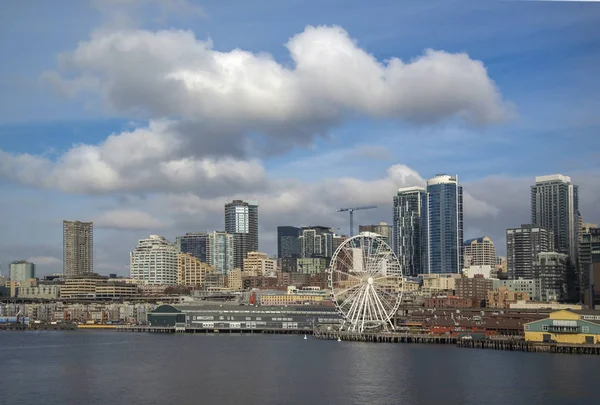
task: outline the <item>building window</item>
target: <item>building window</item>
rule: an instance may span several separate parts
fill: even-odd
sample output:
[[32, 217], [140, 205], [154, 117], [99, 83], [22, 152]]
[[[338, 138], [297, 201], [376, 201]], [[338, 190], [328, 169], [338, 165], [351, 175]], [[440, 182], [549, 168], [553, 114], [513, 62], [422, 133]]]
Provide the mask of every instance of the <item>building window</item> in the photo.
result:
[[589, 326], [582, 326], [582, 333], [589, 333]]
[[543, 325], [542, 328], [543, 331], [548, 331], [548, 325]]
[[530, 330], [530, 326], [528, 325], [524, 325], [524, 329], [525, 331], [529, 331]]

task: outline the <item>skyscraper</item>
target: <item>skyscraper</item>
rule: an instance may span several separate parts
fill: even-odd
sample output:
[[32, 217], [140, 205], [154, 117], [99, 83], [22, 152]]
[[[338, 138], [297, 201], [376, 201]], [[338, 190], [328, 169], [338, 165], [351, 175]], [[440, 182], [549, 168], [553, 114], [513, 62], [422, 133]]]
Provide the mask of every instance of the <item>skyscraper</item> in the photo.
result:
[[507, 229], [506, 233], [507, 253], [507, 271], [509, 280], [518, 278], [531, 279], [535, 278], [533, 266], [538, 262], [538, 255], [542, 252], [550, 252], [554, 251], [554, 235], [552, 231], [544, 228], [528, 224], [524, 224], [519, 228], [515, 228]]
[[568, 255], [572, 263], [577, 263], [578, 253], [578, 221], [579, 217], [578, 186], [572, 184], [570, 177], [558, 174], [554, 175], [540, 176], [535, 178], [536, 183], [531, 188], [531, 215], [533, 224], [553, 231], [555, 250]]
[[296, 227], [290, 226], [277, 226], [277, 250], [278, 258], [284, 258], [299, 257], [300, 253], [300, 243], [299, 236], [301, 232], [301, 229]]
[[404, 274], [413, 276], [421, 273], [421, 229], [422, 199], [426, 192], [424, 188], [420, 187], [409, 187], [407, 188], [400, 188], [393, 200], [394, 209], [393, 218], [393, 239], [392, 248], [397, 255], [403, 270]]
[[387, 244], [393, 249], [392, 232], [392, 226], [385, 222], [381, 222], [376, 225], [359, 225], [359, 232], [368, 232], [375, 233], [381, 235]]
[[422, 197], [422, 214], [421, 218], [422, 240], [422, 263], [423, 273], [458, 273], [462, 271], [463, 239], [463, 189], [458, 183], [458, 178], [443, 174], [439, 174], [427, 181], [427, 191]]
[[14, 261], [9, 264], [9, 281], [24, 281], [35, 278], [36, 274], [35, 270], [36, 268], [35, 264], [24, 260]]
[[258, 235], [258, 203], [255, 201], [249, 201], [235, 200], [230, 203], [225, 204], [225, 232], [229, 233], [234, 235], [234, 268], [241, 268], [243, 264], [243, 259], [247, 257], [247, 253], [251, 251], [258, 251], [259, 246]]
[[63, 273], [66, 278], [93, 273], [93, 222], [67, 221], [63, 222]]
[[594, 298], [600, 299], [598, 292], [600, 288], [600, 227], [592, 224], [586, 224], [582, 227], [581, 240], [579, 246], [579, 258], [582, 274], [582, 289], [581, 293], [583, 297], [583, 302], [590, 308], [594, 308], [595, 303]]
[[485, 237], [481, 237], [468, 240], [464, 242], [463, 251], [463, 261], [464, 259], [463, 267], [476, 266], [484, 266], [488, 265], [494, 267], [497, 260], [495, 246], [492, 240], [487, 236]]
[[231, 234], [224, 232], [214, 231], [208, 234], [209, 238], [209, 245], [207, 261], [218, 273], [226, 275], [235, 268], [242, 268], [235, 265], [235, 256], [236, 252], [235, 245], [235, 234]]
[[209, 241], [209, 234], [205, 232], [194, 232], [192, 233], [187, 233], [183, 236], [176, 237], [176, 244], [181, 252], [190, 254], [205, 263], [209, 263], [208, 261]]
[[137, 247], [130, 253], [130, 275], [132, 279], [141, 280], [154, 285], [176, 285], [178, 280], [178, 248], [164, 237], [157, 235], [150, 235], [149, 238], [139, 240]]
[[303, 258], [328, 257], [332, 257], [333, 253], [333, 233], [330, 228], [322, 226], [303, 227], [299, 237], [300, 245], [300, 257]]

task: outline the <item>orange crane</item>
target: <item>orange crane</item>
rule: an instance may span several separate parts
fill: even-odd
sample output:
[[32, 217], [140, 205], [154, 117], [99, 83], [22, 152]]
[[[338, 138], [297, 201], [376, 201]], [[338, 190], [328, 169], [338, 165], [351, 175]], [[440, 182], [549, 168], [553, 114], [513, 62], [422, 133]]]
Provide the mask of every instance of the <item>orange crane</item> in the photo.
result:
[[377, 206], [360, 206], [362, 207], [345, 208], [341, 208], [336, 211], [339, 212], [349, 212], [349, 220], [350, 224], [349, 235], [351, 238], [353, 235], [353, 212], [359, 210], [364, 210], [377, 208]]

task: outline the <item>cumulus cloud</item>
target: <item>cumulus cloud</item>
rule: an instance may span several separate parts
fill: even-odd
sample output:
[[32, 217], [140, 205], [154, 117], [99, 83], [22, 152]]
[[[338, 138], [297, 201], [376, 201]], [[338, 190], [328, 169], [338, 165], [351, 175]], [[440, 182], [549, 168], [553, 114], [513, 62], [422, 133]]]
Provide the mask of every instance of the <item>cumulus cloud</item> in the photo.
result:
[[73, 93], [79, 87], [81, 91], [97, 92], [111, 109], [125, 115], [175, 116], [214, 125], [225, 124], [235, 127], [240, 132], [256, 131], [305, 143], [315, 135], [321, 134], [348, 114], [397, 118], [415, 122], [434, 122], [456, 116], [475, 124], [488, 124], [502, 121], [511, 115], [511, 106], [505, 103], [483, 64], [462, 53], [453, 54], [429, 49], [408, 63], [396, 58], [380, 61], [357, 45], [345, 30], [336, 26], [308, 26], [304, 31], [290, 38], [286, 45], [293, 62], [292, 67], [281, 64], [265, 53], [253, 53], [239, 49], [223, 52], [214, 50], [211, 41], [199, 41], [191, 31], [167, 30], [152, 32], [144, 30], [104, 30], [93, 33], [88, 41], [80, 42], [75, 50], [61, 56], [62, 65], [75, 75], [46, 73], [55, 86], [63, 86], [66, 93]]
[[0, 151], [0, 177], [29, 186], [51, 189], [75, 193], [98, 194], [115, 192], [174, 191], [204, 190], [215, 195], [221, 195], [225, 190], [236, 189], [245, 190], [262, 188], [265, 181], [265, 173], [262, 164], [255, 160], [241, 160], [230, 157], [197, 157], [186, 148], [186, 142], [172, 129], [170, 121], [151, 121], [148, 127], [133, 130], [111, 135], [99, 145], [80, 144], [72, 147], [55, 161], [41, 155], [21, 154], [12, 154]]
[[95, 226], [99, 228], [115, 229], [120, 230], [157, 230], [164, 229], [167, 225], [166, 223], [145, 212], [134, 210], [110, 210], [93, 219]]

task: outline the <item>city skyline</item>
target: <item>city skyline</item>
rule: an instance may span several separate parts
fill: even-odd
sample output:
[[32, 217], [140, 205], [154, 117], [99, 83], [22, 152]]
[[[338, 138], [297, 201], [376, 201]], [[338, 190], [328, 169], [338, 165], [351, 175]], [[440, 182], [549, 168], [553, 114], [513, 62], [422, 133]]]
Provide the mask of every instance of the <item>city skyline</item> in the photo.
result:
[[[0, 162], [0, 183], [4, 197], [0, 216], [6, 232], [0, 235], [0, 266], [5, 275], [12, 260], [28, 260], [36, 264], [40, 275], [62, 272], [62, 246], [58, 230], [64, 217], [94, 222], [94, 271], [103, 274], [128, 272], [127, 256], [138, 240], [158, 233], [171, 240], [187, 232], [223, 230], [223, 204], [238, 199], [260, 201], [260, 250], [272, 255], [276, 253], [277, 225], [304, 226], [315, 224], [347, 229], [347, 216], [334, 212], [340, 207], [375, 205], [379, 208], [355, 213], [355, 226], [393, 222], [391, 198], [400, 187], [425, 186], [425, 180], [440, 172], [459, 173], [464, 191], [464, 239], [489, 236], [503, 255], [506, 229], [530, 222], [530, 189], [535, 177], [562, 173], [579, 186], [579, 208], [584, 222], [600, 223], [599, 159], [596, 71], [599, 41], [597, 5], [537, 2], [483, 2], [404, 4], [348, 2], [344, 8], [313, 2], [286, 4], [274, 11], [267, 3], [247, 10], [243, 3], [176, 2], [187, 11], [142, 1], [112, 2], [105, 0], [78, 6], [40, 4], [32, 9], [13, 1], [5, 10], [2, 33], [20, 40], [0, 45], [7, 62], [0, 67]], [[328, 43], [345, 54], [323, 55], [319, 43]], [[193, 70], [212, 60], [207, 78]], [[124, 43], [133, 44], [128, 53], [117, 53]], [[65, 19], [80, 22], [72, 27], [59, 23]]]

